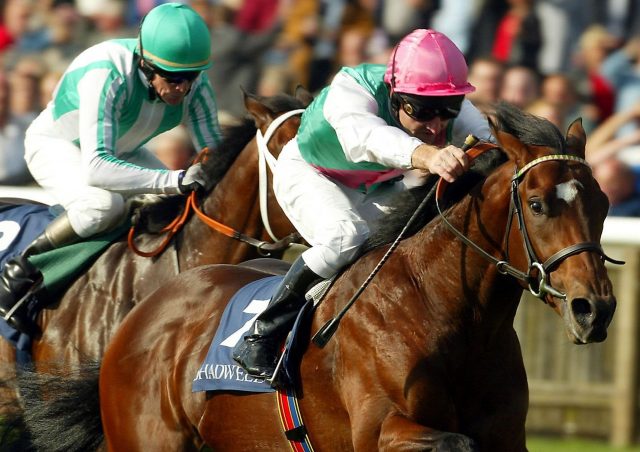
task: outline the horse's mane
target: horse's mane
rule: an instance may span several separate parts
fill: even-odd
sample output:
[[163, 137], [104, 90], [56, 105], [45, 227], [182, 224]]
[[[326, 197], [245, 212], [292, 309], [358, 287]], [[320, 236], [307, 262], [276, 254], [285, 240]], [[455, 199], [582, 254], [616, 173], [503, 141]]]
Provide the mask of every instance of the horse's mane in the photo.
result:
[[[212, 183], [211, 191], [222, 179], [246, 145], [252, 140], [257, 131], [254, 119], [248, 115], [241, 119], [239, 124], [225, 126], [222, 130], [222, 141], [218, 148], [209, 152], [209, 156], [202, 164]], [[139, 228], [152, 232], [157, 232], [180, 213], [184, 206], [184, 197], [180, 195], [166, 197], [158, 202], [143, 204], [134, 215], [137, 221], [140, 221]], [[280, 94], [270, 97], [255, 97], [276, 115], [294, 109], [304, 108], [302, 102], [293, 96], [285, 94]], [[199, 195], [206, 198], [208, 193]]]
[[[494, 129], [506, 132], [514, 136], [527, 145], [534, 145], [550, 147], [562, 153], [566, 146], [566, 141], [558, 129], [551, 123], [545, 119], [529, 114], [506, 102], [501, 102], [496, 105], [494, 118], [492, 122]], [[438, 177], [430, 177], [425, 184], [400, 193], [394, 197], [392, 204], [394, 207], [390, 215], [385, 216], [375, 233], [371, 235], [363, 247], [363, 253], [377, 247], [391, 242], [396, 239], [399, 234], [415, 211], [417, 207], [437, 182]], [[446, 194], [448, 205], [458, 202], [476, 186], [481, 182], [496, 168], [506, 161], [506, 156], [503, 152], [496, 149], [483, 154], [475, 160], [470, 170], [449, 186]], [[408, 237], [416, 233], [437, 215], [437, 210], [435, 204], [435, 194], [432, 199], [423, 210], [403, 237]]]

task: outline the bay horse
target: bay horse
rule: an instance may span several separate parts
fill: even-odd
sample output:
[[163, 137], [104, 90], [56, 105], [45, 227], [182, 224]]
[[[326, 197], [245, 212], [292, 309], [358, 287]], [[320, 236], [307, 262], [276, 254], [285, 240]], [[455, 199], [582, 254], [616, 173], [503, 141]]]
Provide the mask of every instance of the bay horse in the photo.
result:
[[[507, 160], [430, 223], [421, 218], [415, 233], [403, 239], [343, 318], [334, 335], [323, 348], [311, 344], [302, 358], [297, 392], [301, 417], [313, 449], [317, 451], [471, 451], [514, 452], [526, 450], [525, 423], [528, 407], [527, 377], [513, 321], [523, 290], [531, 290], [560, 315], [568, 338], [577, 345], [603, 341], [617, 305], [599, 241], [609, 204], [584, 159], [585, 133], [578, 119], [568, 129], [565, 137], [550, 123], [503, 104], [498, 106], [493, 133]], [[107, 348], [99, 372], [99, 410], [108, 451], [175, 450], [197, 450], [206, 444], [215, 451], [284, 450], [290, 446], [279, 424], [277, 403], [272, 393], [205, 392], [192, 393], [192, 382], [203, 361], [228, 299], [245, 284], [266, 276], [261, 271], [230, 265], [206, 265], [182, 273], [139, 303], [127, 316]], [[341, 274], [315, 309], [310, 329], [312, 335], [337, 315], [387, 252], [392, 235], [385, 245], [367, 251]], [[63, 421], [47, 413], [41, 421], [58, 426], [58, 438], [42, 436], [40, 444], [54, 444], [68, 427], [59, 427]], [[91, 398], [71, 398], [73, 405], [91, 404]]]
[[[133, 252], [127, 244], [126, 237], [114, 243], [66, 290], [57, 303], [44, 309], [38, 319], [43, 333], [32, 342], [32, 359], [36, 366], [72, 366], [83, 360], [99, 360], [106, 345], [122, 320], [134, 305], [178, 272], [207, 263], [238, 263], [261, 254], [259, 249], [242, 241], [226, 236], [208, 226], [197, 215], [192, 215], [173, 239], [173, 246], [154, 258], [143, 257]], [[310, 94], [299, 88], [295, 96], [277, 95], [266, 99], [244, 93], [245, 105], [251, 116], [244, 119], [239, 125], [226, 129], [222, 145], [210, 155], [204, 166], [212, 179], [217, 182], [214, 189], [200, 198], [199, 202], [201, 210], [223, 224], [265, 243], [271, 242], [262, 220], [259, 204], [257, 130], [264, 136], [273, 121], [285, 113], [305, 107], [311, 100]], [[274, 236], [281, 238], [293, 233], [294, 229], [278, 205], [270, 189], [265, 203], [269, 213], [268, 221]], [[300, 122], [299, 114], [289, 116], [273, 133], [268, 143], [269, 151], [276, 157], [285, 143], [295, 135]], [[0, 338], [0, 378], [11, 374], [15, 366], [15, 351], [9, 343]], [[163, 236], [146, 233], [136, 238], [135, 243], [144, 251], [157, 247]], [[178, 214], [176, 203], [184, 204], [183, 197], [177, 196], [156, 205], [153, 210]]]

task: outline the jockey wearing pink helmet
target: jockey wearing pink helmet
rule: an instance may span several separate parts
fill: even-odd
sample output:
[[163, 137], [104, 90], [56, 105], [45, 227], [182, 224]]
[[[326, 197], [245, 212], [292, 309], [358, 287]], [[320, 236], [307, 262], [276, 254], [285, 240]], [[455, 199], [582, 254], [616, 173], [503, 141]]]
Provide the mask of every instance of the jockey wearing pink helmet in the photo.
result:
[[318, 279], [331, 277], [356, 258], [364, 241], [382, 224], [382, 220], [394, 204], [393, 194], [423, 181], [425, 175], [434, 174], [452, 182], [470, 166], [467, 156], [460, 147], [469, 133], [484, 139], [491, 137], [487, 120], [464, 96], [475, 88], [467, 82], [467, 68], [463, 55], [447, 37], [437, 31], [418, 29], [406, 36], [393, 51], [388, 65], [362, 64], [355, 67], [343, 67], [305, 110], [296, 137], [284, 146], [274, 171], [274, 192], [280, 205], [296, 228], [311, 246], [295, 261], [263, 312], [255, 320], [243, 340], [234, 348], [233, 357], [250, 375], [261, 378], [273, 378], [280, 342], [287, 334], [304, 300], [305, 290]]
[[458, 115], [465, 94], [476, 90], [467, 80], [468, 70], [463, 54], [448, 37], [437, 31], [426, 29], [418, 29], [406, 36], [394, 49], [384, 75], [384, 81], [390, 86], [392, 110], [397, 117], [399, 108], [416, 120], [430, 120], [437, 116], [446, 119], [453, 119]]

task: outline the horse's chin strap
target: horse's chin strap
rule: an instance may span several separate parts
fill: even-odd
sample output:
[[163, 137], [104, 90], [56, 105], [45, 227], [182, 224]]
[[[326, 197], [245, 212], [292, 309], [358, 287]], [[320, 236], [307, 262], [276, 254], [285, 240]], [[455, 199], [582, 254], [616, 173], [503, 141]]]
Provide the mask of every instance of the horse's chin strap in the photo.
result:
[[[578, 162], [588, 166], [587, 162], [579, 157], [566, 154], [555, 154], [541, 157], [532, 161], [515, 173], [512, 179], [509, 215], [505, 232], [505, 259], [500, 261], [473, 242], [451, 224], [442, 213], [439, 203], [439, 199], [447, 183], [440, 178], [436, 198], [436, 206], [439, 214], [446, 226], [462, 241], [496, 266], [497, 270], [502, 274], [510, 275], [526, 283], [530, 292], [535, 296], [545, 301], [547, 295], [566, 300], [566, 294], [554, 288], [549, 282], [549, 276], [567, 257], [587, 251], [598, 253], [604, 260], [620, 265], [625, 262], [613, 259], [606, 255], [599, 243], [591, 242], [583, 242], [566, 247], [555, 253], [543, 263], [539, 262], [530, 240], [526, 227], [522, 205], [519, 193], [519, 186], [520, 182], [529, 169], [538, 164], [549, 161], [568, 160]], [[509, 254], [508, 250], [509, 236], [514, 215], [518, 220], [518, 224], [523, 240], [529, 267], [526, 273], [521, 271], [509, 264]], [[469, 151], [469, 155], [472, 160], [484, 152], [498, 146], [482, 143]]]
[[259, 197], [261, 218], [266, 231], [274, 241], [278, 241], [270, 226], [268, 215], [268, 204], [267, 200], [268, 188], [268, 180], [266, 168], [267, 163], [273, 175], [276, 165], [276, 159], [271, 153], [268, 148], [268, 144], [275, 130], [292, 116], [302, 114], [305, 109], [297, 109], [285, 113], [277, 117], [272, 121], [263, 135], [260, 129], [257, 130], [256, 135], [257, 148], [259, 156], [258, 162], [259, 166]]

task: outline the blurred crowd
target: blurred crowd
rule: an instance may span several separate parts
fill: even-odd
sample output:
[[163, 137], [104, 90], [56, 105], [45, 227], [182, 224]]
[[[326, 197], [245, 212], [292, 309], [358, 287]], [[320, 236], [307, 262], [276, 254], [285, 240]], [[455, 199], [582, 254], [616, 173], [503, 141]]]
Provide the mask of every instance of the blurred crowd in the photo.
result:
[[[211, 26], [213, 66], [208, 72], [217, 96], [221, 125], [232, 124], [244, 115], [242, 90], [263, 95], [292, 91], [299, 84], [314, 92], [326, 85], [341, 66], [353, 66], [365, 62], [386, 63], [395, 43], [414, 28], [434, 28], [448, 35], [468, 57], [470, 82], [478, 89], [468, 97], [488, 116], [495, 101], [505, 100], [556, 124], [563, 133], [572, 121], [580, 116], [588, 134], [587, 157], [601, 186], [611, 201], [611, 215], [640, 216], [640, 0], [186, 0]], [[140, 19], [161, 0], [4, 0], [0, 15], [0, 185], [29, 184], [31, 180], [22, 157], [24, 132], [32, 120], [49, 101], [56, 84], [72, 58], [86, 48], [105, 39], [136, 36]], [[170, 169], [184, 168], [196, 153], [184, 130], [177, 128], [154, 139], [148, 145]]]

